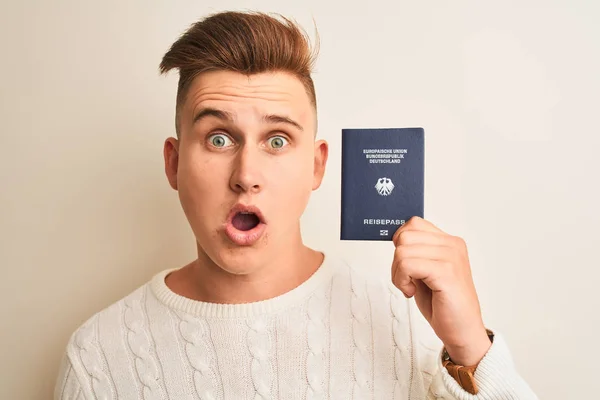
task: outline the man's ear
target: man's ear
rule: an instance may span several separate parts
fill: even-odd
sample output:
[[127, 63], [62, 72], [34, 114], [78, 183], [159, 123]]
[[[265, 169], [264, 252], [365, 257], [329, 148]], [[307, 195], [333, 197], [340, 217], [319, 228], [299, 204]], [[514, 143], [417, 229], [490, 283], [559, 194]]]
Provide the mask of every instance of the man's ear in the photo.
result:
[[313, 183], [312, 190], [316, 190], [320, 187], [325, 171], [328, 158], [328, 143], [324, 140], [319, 140], [315, 142], [314, 160]]
[[170, 186], [175, 190], [178, 190], [177, 179], [178, 168], [179, 150], [179, 142], [176, 138], [170, 137], [165, 141], [164, 148], [165, 173], [166, 173]]

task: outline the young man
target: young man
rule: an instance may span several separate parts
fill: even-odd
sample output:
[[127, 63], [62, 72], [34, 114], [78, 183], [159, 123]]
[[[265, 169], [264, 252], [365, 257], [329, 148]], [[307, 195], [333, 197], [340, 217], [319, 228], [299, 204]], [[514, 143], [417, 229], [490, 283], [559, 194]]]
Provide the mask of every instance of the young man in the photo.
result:
[[[443, 232], [426, 220], [412, 217], [394, 236], [395, 250], [390, 282], [369, 278], [332, 257], [304, 246], [299, 221], [312, 191], [320, 187], [328, 155], [328, 143], [315, 139], [317, 123], [315, 92], [310, 74], [314, 59], [302, 31], [290, 21], [256, 13], [220, 13], [194, 24], [169, 50], [160, 64], [163, 73], [175, 68], [180, 72], [176, 111], [177, 138], [166, 139], [164, 154], [166, 174], [171, 187], [178, 191], [182, 207], [194, 233], [199, 257], [184, 267], [163, 271], [130, 295], [92, 317], [74, 333], [68, 345], [54, 399], [532, 399], [536, 397], [516, 372], [502, 337], [487, 330], [483, 323], [464, 241]], [[419, 309], [411, 306], [413, 296]]]

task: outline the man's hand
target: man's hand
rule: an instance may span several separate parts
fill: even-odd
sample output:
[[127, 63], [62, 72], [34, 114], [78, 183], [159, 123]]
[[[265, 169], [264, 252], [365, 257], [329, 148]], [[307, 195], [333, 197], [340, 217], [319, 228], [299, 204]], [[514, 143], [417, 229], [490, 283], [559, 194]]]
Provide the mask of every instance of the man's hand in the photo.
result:
[[393, 238], [395, 249], [394, 260], [392, 266], [392, 282], [409, 298], [414, 296], [421, 312], [432, 327], [437, 336], [441, 339], [453, 362], [460, 365], [471, 366], [478, 364], [491, 346], [481, 315], [480, 307], [471, 273], [466, 244], [463, 239], [445, 233], [431, 223], [419, 217], [413, 217], [396, 231]]

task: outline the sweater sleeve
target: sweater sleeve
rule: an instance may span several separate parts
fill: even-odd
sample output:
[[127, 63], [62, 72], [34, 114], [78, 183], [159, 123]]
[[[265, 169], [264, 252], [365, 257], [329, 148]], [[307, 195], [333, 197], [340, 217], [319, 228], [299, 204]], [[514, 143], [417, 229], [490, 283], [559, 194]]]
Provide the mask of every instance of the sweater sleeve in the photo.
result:
[[84, 393], [84, 389], [81, 384], [69, 356], [66, 353], [63, 357], [60, 367], [58, 377], [55, 385], [54, 396], [54, 400], [86, 400], [86, 397]]
[[494, 341], [488, 352], [480, 362], [474, 374], [475, 380], [479, 391], [477, 395], [473, 395], [464, 390], [454, 379], [443, 366], [441, 352], [436, 356], [437, 371], [428, 390], [428, 398], [438, 398], [450, 400], [533, 400], [538, 398], [518, 373], [513, 363], [508, 347], [500, 334], [495, 333]]

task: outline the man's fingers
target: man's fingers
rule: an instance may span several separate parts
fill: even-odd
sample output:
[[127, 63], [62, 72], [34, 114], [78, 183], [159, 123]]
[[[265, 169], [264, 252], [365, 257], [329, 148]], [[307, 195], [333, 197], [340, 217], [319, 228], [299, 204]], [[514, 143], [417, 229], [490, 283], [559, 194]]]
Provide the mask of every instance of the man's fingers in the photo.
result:
[[431, 316], [433, 312], [432, 303], [432, 290], [421, 280], [416, 280], [414, 281], [416, 288], [415, 297], [416, 303], [422, 314], [427, 318]]
[[415, 295], [417, 291], [416, 280], [420, 280], [432, 291], [440, 290], [439, 283], [440, 277], [444, 276], [447, 271], [447, 266], [445, 262], [428, 259], [416, 258], [401, 258], [394, 260], [393, 273], [393, 281], [394, 285], [403, 292], [406, 297], [411, 297]]
[[398, 246], [395, 250], [394, 259], [400, 260], [406, 258], [419, 258], [432, 260], [445, 261], [452, 260], [456, 251], [452, 246], [438, 245], [434, 245], [417, 243], [415, 244], [403, 244]]
[[393, 270], [392, 277], [392, 281], [395, 286], [408, 298], [412, 297], [416, 292], [416, 287], [410, 275], [406, 273], [406, 271], [401, 270], [400, 264], [400, 260], [394, 260], [392, 270]]
[[402, 230], [394, 235], [393, 241], [396, 247], [405, 244], [405, 245], [418, 244], [427, 244], [440, 246], [444, 245], [448, 245], [450, 240], [451, 240], [449, 235], [443, 233], [426, 231], [410, 230]]
[[411, 230], [424, 231], [438, 233], [445, 233], [440, 229], [430, 222], [424, 219], [417, 216], [412, 216], [406, 223], [399, 227], [393, 236], [393, 241], [396, 242], [396, 236], [401, 232], [405, 230]]

